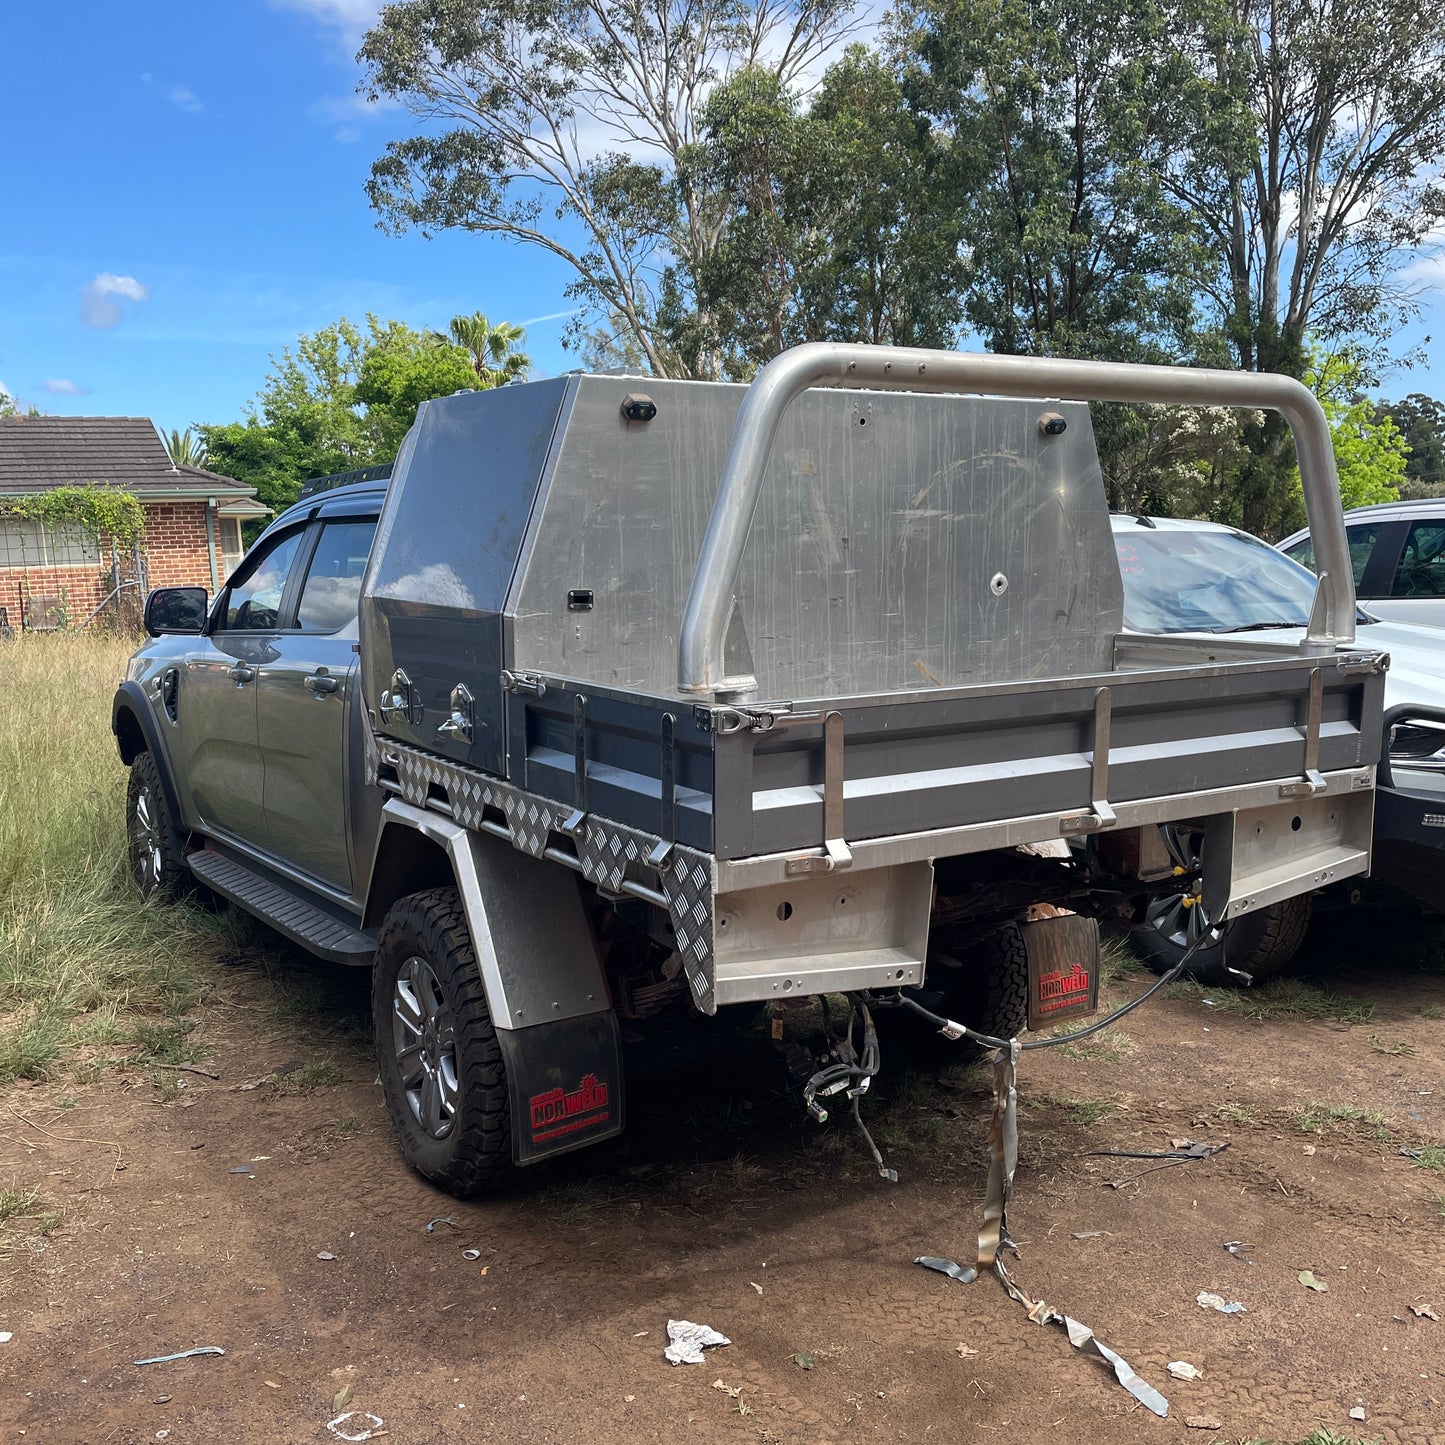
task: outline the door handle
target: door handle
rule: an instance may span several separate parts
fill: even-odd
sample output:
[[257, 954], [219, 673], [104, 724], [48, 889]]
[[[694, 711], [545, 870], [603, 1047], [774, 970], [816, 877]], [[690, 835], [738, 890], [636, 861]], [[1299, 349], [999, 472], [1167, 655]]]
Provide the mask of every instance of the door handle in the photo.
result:
[[256, 677], [256, 669], [244, 664], [237, 664], [227, 669], [227, 675], [235, 681], [235, 685], [239, 688]]
[[317, 673], [304, 678], [304, 685], [311, 690], [318, 700], [326, 694], [333, 693], [339, 689], [339, 679], [324, 673]]

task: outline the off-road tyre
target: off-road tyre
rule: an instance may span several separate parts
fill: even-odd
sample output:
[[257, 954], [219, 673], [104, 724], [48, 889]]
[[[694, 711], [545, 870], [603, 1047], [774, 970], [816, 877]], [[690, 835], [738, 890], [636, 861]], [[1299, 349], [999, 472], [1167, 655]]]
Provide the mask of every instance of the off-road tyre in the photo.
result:
[[180, 832], [167, 802], [159, 767], [150, 751], [141, 751], [130, 764], [126, 801], [127, 860], [131, 876], [144, 901], [175, 903], [189, 891], [193, 876], [187, 866]]
[[[1309, 895], [1299, 895], [1241, 916], [1226, 924], [1221, 942], [1197, 949], [1186, 971], [1199, 982], [1211, 986], [1243, 986], [1245, 980], [1228, 971], [1231, 967], [1259, 982], [1283, 973], [1297, 954], [1308, 929], [1312, 905]], [[1133, 949], [1153, 972], [1160, 975], [1177, 965], [1185, 949], [1153, 925], [1144, 921], [1129, 930]]]
[[[497, 1034], [489, 1012], [476, 956], [457, 889], [444, 887], [406, 896], [390, 908], [379, 936], [373, 971], [373, 1025], [383, 1090], [404, 1158], [417, 1172], [460, 1198], [499, 1190], [514, 1180], [509, 1085]], [[452, 1019], [457, 1095], [449, 1133], [439, 1139], [425, 1128], [410, 1102], [397, 1056], [394, 1029], [398, 975], [413, 958], [425, 960]]]
[[[992, 1037], [1012, 1039], [1027, 1028], [1028, 1002], [1028, 962], [1023, 935], [1016, 923], [1008, 923], [965, 948], [950, 951], [940, 948], [930, 953], [924, 987], [910, 992], [923, 1007]], [[970, 1040], [948, 1041], [931, 1025], [908, 1010], [890, 1010], [879, 1015], [879, 1023], [919, 1063], [961, 1062], [979, 1056], [980, 1048]]]
[[955, 981], [944, 997], [946, 1015], [979, 1032], [1003, 1039], [1012, 1039], [1026, 1030], [1028, 1011], [1028, 961], [1023, 935], [1016, 923], [1010, 923], [981, 940], [964, 957]]

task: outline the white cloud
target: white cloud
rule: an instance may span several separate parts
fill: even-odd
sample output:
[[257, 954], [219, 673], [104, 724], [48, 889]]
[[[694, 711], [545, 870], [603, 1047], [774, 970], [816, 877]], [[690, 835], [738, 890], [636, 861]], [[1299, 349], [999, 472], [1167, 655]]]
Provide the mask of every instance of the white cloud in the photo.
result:
[[73, 380], [68, 378], [55, 378], [45, 380], [42, 384], [44, 390], [53, 395], [74, 397], [87, 394], [88, 389], [81, 386]]
[[524, 327], [530, 327], [552, 321], [569, 318], [580, 314], [584, 308], [573, 308], [568, 310], [550, 313], [530, 318], [518, 324]]
[[388, 98], [373, 101], [359, 94], [346, 96], [324, 96], [313, 102], [308, 108], [309, 117], [323, 124], [334, 125], [333, 138], [341, 144], [352, 144], [359, 140], [362, 134], [361, 123], [370, 121], [383, 113], [400, 109], [399, 103]]
[[372, 101], [360, 93], [342, 96], [324, 96], [312, 103], [308, 111], [313, 117], [325, 122], [349, 122], [361, 119], [370, 119], [383, 111], [400, 109], [399, 103], [388, 98]]
[[320, 24], [337, 32], [343, 44], [353, 53], [359, 45], [363, 34], [375, 21], [382, 7], [381, 0], [270, 0], [275, 6], [296, 11], [309, 16]]
[[123, 310], [115, 298], [120, 297], [136, 303], [144, 302], [149, 296], [148, 289], [133, 277], [100, 272], [85, 288], [82, 294], [81, 311], [83, 323], [94, 329], [103, 330], [114, 328], [123, 318]]
[[169, 88], [168, 97], [171, 102], [179, 108], [189, 113], [198, 113], [204, 109], [203, 103], [187, 86], [176, 84]]

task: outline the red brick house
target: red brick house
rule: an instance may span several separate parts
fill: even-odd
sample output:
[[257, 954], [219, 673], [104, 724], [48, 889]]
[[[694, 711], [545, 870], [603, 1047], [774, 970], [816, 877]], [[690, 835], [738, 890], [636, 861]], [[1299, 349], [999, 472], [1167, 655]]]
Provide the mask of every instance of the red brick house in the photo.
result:
[[[119, 586], [132, 595], [165, 585], [202, 585], [214, 594], [241, 556], [241, 521], [266, 515], [269, 510], [256, 501], [254, 488], [199, 468], [173, 466], [153, 422], [145, 418], [12, 417], [0, 419], [0, 602], [12, 626], [53, 626], [62, 617], [76, 624], [88, 618]], [[116, 546], [112, 539], [95, 539], [73, 526], [51, 526], [3, 513], [5, 500], [39, 494], [61, 486], [86, 484], [118, 488], [137, 497], [146, 517], [145, 535], [138, 547]]]

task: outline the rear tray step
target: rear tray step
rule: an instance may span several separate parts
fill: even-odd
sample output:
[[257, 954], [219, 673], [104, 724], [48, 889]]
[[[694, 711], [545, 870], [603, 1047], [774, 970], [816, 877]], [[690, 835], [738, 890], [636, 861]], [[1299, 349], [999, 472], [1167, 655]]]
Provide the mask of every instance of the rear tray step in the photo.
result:
[[214, 891], [238, 904], [290, 939], [318, 955], [337, 963], [368, 964], [375, 950], [375, 937], [339, 920], [243, 864], [206, 848], [188, 855], [187, 862], [198, 879]]

